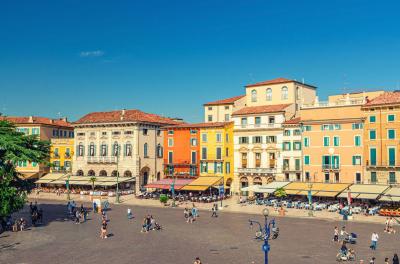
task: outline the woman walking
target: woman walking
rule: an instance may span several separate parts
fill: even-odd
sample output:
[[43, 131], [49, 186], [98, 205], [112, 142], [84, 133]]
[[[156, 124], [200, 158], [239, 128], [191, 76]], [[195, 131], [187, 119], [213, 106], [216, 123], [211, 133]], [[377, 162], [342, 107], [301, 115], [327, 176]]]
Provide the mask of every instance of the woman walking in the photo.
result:
[[101, 232], [100, 236], [102, 240], [103, 239], [107, 238], [107, 223], [104, 219], [102, 222], [101, 228]]
[[399, 259], [397, 254], [394, 254], [392, 261], [392, 264], [399, 264]]

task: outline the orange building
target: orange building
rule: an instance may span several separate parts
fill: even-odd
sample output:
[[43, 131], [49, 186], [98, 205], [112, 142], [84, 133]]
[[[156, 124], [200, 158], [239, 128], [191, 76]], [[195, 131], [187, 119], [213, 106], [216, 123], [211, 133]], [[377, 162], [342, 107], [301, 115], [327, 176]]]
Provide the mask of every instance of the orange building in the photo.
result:
[[196, 124], [181, 124], [179, 125], [166, 127], [164, 133], [164, 174], [166, 177], [171, 176], [182, 177], [180, 178], [199, 177], [200, 143], [199, 145], [200, 129]]

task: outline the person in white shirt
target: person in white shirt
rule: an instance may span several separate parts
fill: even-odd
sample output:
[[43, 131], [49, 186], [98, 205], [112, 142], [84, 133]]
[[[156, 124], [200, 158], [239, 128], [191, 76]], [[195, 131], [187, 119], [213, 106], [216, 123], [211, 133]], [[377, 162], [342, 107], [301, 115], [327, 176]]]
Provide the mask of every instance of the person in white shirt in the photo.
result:
[[373, 250], [376, 250], [377, 248], [377, 244], [379, 237], [377, 233], [375, 232], [373, 232], [371, 236], [371, 244], [370, 248]]

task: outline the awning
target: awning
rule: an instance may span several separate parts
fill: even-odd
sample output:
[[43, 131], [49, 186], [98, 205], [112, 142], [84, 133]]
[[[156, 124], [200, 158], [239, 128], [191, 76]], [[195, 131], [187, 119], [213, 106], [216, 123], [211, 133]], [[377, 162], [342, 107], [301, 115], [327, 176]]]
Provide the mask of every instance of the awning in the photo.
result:
[[[54, 180], [50, 182], [47, 183], [52, 184], [61, 184], [65, 185], [67, 180], [69, 180], [69, 184], [72, 185], [86, 185], [91, 186], [92, 184], [91, 180], [92, 176], [69, 176], [68, 178], [68, 174], [67, 174], [56, 180]], [[106, 177], [98, 176], [100, 177], [95, 177], [94, 185], [97, 186], [112, 186], [117, 184], [117, 177]], [[118, 179], [118, 183], [130, 182], [135, 180], [135, 177], [119, 177]]]
[[27, 173], [23, 172], [17, 172], [20, 174], [17, 176], [21, 179], [26, 180], [31, 179], [38, 178], [39, 174], [39, 172], [30, 172], [32, 173], [25, 172]]
[[253, 186], [249, 186], [241, 188], [242, 193], [243, 192], [247, 192], [251, 191], [255, 192], [259, 190], [260, 186], [261, 185], [251, 185]]
[[187, 185], [182, 188], [181, 190], [190, 191], [204, 191], [213, 186], [217, 186], [223, 184], [223, 177], [205, 176], [199, 176], [199, 177]]
[[387, 189], [380, 198], [379, 201], [395, 202], [399, 202], [400, 200], [400, 187], [392, 187], [388, 189]]
[[342, 198], [347, 198], [348, 196], [348, 188], [350, 191], [352, 200], [353, 199], [366, 199], [375, 200], [381, 194], [390, 187], [387, 185], [364, 184], [363, 184], [355, 184], [346, 189], [337, 197]]
[[146, 185], [145, 188], [164, 189], [168, 190], [171, 189], [171, 185], [174, 184], [174, 188], [175, 190], [179, 190], [186, 185], [192, 182], [194, 180], [192, 179], [179, 179], [167, 178], [159, 181], [156, 181]]
[[345, 189], [349, 187], [350, 184], [332, 183], [311, 183], [297, 182], [293, 182], [283, 187], [285, 190], [286, 194], [293, 195], [302, 195], [306, 196], [308, 195], [308, 191], [311, 190], [311, 192], [312, 196], [323, 197], [334, 197], [336, 196]]
[[271, 183], [264, 185], [260, 185], [255, 191], [255, 192], [260, 193], [273, 193], [278, 189], [283, 187], [289, 184], [291, 182], [271, 182]]
[[42, 184], [46, 184], [59, 179], [66, 175], [67, 174], [59, 173], [50, 173], [45, 175], [35, 182], [37, 184], [41, 183]]

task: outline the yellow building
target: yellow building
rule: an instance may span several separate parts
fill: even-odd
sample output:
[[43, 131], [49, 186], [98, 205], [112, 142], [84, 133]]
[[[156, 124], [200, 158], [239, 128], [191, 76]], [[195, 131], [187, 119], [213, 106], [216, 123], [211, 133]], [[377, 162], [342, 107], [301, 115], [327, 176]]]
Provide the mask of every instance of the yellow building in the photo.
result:
[[400, 179], [400, 121], [400, 92], [386, 92], [380, 96], [366, 103], [362, 108], [365, 117], [364, 138], [365, 173], [365, 183], [396, 184], [399, 177]]
[[[33, 116], [21, 117], [13, 117], [7, 116], [5, 117], [0, 117], [0, 120], [6, 120], [14, 124], [16, 128], [16, 130], [24, 133], [27, 135], [37, 135], [39, 139], [49, 141], [54, 138], [74, 138], [74, 131], [72, 126], [68, 122], [66, 118], [58, 119], [53, 119], [42, 117]], [[17, 163], [17, 170], [25, 179], [32, 178], [39, 178], [50, 171], [50, 167], [46, 163], [38, 164], [34, 162], [25, 161]]]
[[233, 177], [233, 122], [220, 122], [218, 123], [210, 123], [206, 124], [200, 128], [200, 177], [205, 176], [220, 176], [224, 178], [224, 183], [227, 189], [229, 189], [232, 183]]
[[72, 168], [72, 158], [74, 154], [73, 147], [74, 149], [74, 139], [70, 138], [52, 138], [51, 141], [51, 152], [50, 159], [51, 169], [50, 167], [51, 172], [70, 172]]

